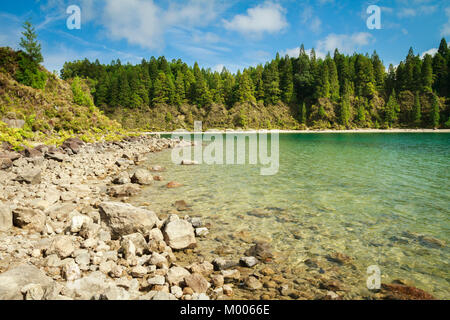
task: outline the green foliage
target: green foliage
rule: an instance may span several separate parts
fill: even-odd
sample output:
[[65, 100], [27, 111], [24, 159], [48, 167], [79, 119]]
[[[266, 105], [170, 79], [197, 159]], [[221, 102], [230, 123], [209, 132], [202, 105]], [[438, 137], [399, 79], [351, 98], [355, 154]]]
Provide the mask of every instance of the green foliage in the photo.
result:
[[22, 33], [23, 37], [21, 37], [20, 43], [20, 47], [23, 48], [28, 56], [34, 64], [38, 65], [43, 62], [43, 57], [41, 51], [41, 45], [37, 41], [37, 35], [34, 28], [30, 22], [26, 21], [23, 25], [24, 30]]
[[435, 95], [433, 96], [432, 109], [431, 113], [432, 111], [431, 117], [432, 121], [432, 125], [434, 128], [438, 128], [439, 127], [440, 117], [439, 98]]
[[29, 86], [35, 89], [44, 89], [46, 84], [47, 78], [47, 74], [39, 69], [39, 65], [34, 62], [29, 56], [22, 52], [19, 54], [19, 58], [18, 65], [19, 67], [16, 73], [16, 77], [17, 81], [27, 86]]
[[[391, 65], [387, 74], [381, 59], [375, 51], [372, 55], [362, 54], [345, 55], [336, 50], [333, 57], [328, 54], [324, 59], [317, 58], [314, 49], [308, 56], [302, 44], [299, 57], [277, 57], [263, 65], [250, 67], [233, 74], [224, 68], [221, 72], [201, 69], [197, 63], [190, 67], [180, 60], [167, 61], [164, 57], [145, 59], [138, 65], [124, 65], [118, 60], [106, 65], [85, 60], [66, 63], [61, 73], [64, 80], [78, 76], [95, 80], [93, 94], [95, 103], [110, 114], [122, 108], [130, 109], [151, 110], [162, 104], [178, 107], [199, 108], [204, 111], [203, 118], [213, 104], [222, 105], [229, 111], [237, 104], [251, 103], [255, 109], [261, 101], [266, 108], [284, 103], [292, 108], [294, 114], [299, 114], [298, 122], [308, 125], [315, 121], [327, 127], [384, 126], [406, 126], [431, 125], [431, 116], [430, 107], [425, 103], [427, 94], [434, 93], [441, 97], [449, 98], [449, 80], [450, 52], [444, 38], [435, 57], [426, 54], [422, 59], [411, 48], [405, 60], [395, 68]], [[312, 106], [306, 119], [295, 109], [299, 102]], [[406, 92], [418, 92], [419, 98], [424, 104], [419, 109]], [[447, 117], [449, 111], [446, 106], [439, 109], [439, 117]], [[321, 107], [320, 99], [325, 99], [326, 108]]]
[[75, 77], [72, 82], [71, 87], [73, 95], [73, 102], [81, 106], [92, 107], [94, 106], [94, 103], [89, 93], [85, 92], [82, 87], [81, 80], [79, 77]]

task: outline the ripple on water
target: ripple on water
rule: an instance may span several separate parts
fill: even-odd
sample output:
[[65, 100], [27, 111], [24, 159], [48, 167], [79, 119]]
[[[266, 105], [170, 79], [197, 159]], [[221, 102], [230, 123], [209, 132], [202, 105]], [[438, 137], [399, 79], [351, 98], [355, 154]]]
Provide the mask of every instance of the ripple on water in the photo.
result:
[[[260, 176], [258, 167], [247, 165], [220, 166], [216, 165], [181, 166], [172, 164], [170, 151], [149, 155], [149, 164], [168, 168], [163, 174], [165, 181], [177, 181], [183, 183], [183, 187], [170, 190], [159, 186], [162, 182], [146, 188], [133, 202], [149, 201], [155, 211], [163, 212], [177, 200], [185, 200], [191, 207], [191, 211], [180, 213], [202, 216], [213, 224], [211, 238], [202, 241], [203, 248], [217, 248], [216, 236], [228, 236], [244, 230], [258, 236], [267, 237], [281, 254], [285, 264], [295, 266], [304, 265], [304, 261], [312, 257], [324, 258], [331, 252], [342, 252], [353, 258], [356, 270], [340, 270], [351, 285], [352, 294], [361, 294], [367, 291], [365, 287], [366, 267], [379, 264], [385, 282], [397, 279], [405, 279], [440, 298], [449, 299], [449, 275], [450, 193], [447, 185], [450, 180], [450, 134], [280, 134], [280, 170], [276, 176]], [[427, 235], [445, 242], [445, 247], [430, 247], [404, 236], [405, 232]]]

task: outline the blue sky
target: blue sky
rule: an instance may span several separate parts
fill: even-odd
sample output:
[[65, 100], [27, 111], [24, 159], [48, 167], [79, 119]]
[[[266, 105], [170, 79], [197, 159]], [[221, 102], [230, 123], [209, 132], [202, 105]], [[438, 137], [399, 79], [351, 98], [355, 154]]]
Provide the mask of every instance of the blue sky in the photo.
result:
[[[337, 47], [343, 53], [378, 51], [386, 66], [391, 63], [395, 65], [406, 56], [410, 46], [419, 54], [435, 51], [442, 37], [450, 38], [450, 3], [445, 0], [393, 0], [389, 1], [311, 0], [307, 1], [285, 0], [255, 1], [215, 0], [160, 1], [156, 0], [21, 0], [17, 1], [0, 1], [0, 46], [18, 47], [22, 23], [29, 18], [36, 26], [43, 49], [44, 65], [50, 70], [60, 70], [64, 62], [86, 58], [92, 60], [99, 59], [103, 64], [119, 58], [124, 62], [138, 63], [144, 58], [163, 55], [170, 60], [180, 58], [191, 65], [197, 60], [202, 67], [220, 70], [224, 66], [233, 71], [268, 61], [274, 57], [276, 53], [297, 55], [299, 45], [303, 42], [307, 49], [314, 47], [320, 56]], [[381, 30], [369, 30], [365, 24], [369, 15], [365, 12], [370, 4], [381, 7]], [[69, 30], [65, 24], [69, 15], [65, 12], [70, 5], [78, 5], [81, 10], [81, 30]]]

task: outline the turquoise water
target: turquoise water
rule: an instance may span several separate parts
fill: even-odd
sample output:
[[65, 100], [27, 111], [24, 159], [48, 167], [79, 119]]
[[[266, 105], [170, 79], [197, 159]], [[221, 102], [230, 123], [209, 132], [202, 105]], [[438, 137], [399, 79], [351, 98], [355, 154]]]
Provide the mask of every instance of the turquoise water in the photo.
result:
[[[160, 165], [168, 169], [162, 174], [167, 181], [175, 180], [185, 185], [180, 189], [165, 189], [164, 183], [146, 188], [136, 201], [147, 201], [157, 212], [167, 212], [167, 207], [177, 200], [184, 200], [192, 205], [192, 211], [186, 214], [201, 216], [212, 223], [212, 238], [205, 240], [204, 246], [212, 248], [225, 239], [236, 240], [235, 246], [242, 245], [231, 235], [242, 230], [269, 240], [281, 256], [283, 263], [292, 266], [304, 266], [304, 261], [310, 258], [322, 259], [332, 252], [340, 252], [352, 257], [356, 270], [342, 271], [355, 295], [364, 292], [366, 284], [366, 267], [377, 264], [381, 270], [383, 283], [403, 278], [440, 298], [450, 299], [449, 247], [450, 223], [450, 133], [401, 133], [327, 134], [280, 134], [280, 165], [278, 174], [271, 176], [261, 176], [258, 165], [215, 165], [181, 166], [172, 163], [170, 150], [151, 155], [148, 165]], [[439, 240], [439, 245], [422, 238]]]

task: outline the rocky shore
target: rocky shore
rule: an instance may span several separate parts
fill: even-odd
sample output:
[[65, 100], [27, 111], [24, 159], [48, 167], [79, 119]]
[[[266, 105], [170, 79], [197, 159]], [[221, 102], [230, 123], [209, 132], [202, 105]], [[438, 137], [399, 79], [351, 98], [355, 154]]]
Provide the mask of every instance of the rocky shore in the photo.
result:
[[[181, 200], [174, 202], [176, 212], [160, 215], [153, 212], [150, 204], [134, 206], [126, 202], [129, 198], [139, 194], [142, 188], [152, 185], [163, 188], [177, 188], [182, 186], [182, 181], [164, 181], [164, 168], [145, 160], [148, 154], [166, 149], [185, 146], [179, 141], [147, 135], [129, 138], [120, 142], [86, 144], [77, 139], [69, 139], [60, 148], [41, 146], [32, 149], [26, 148], [20, 153], [9, 150], [7, 144], [0, 154], [0, 300], [18, 299], [37, 300], [80, 300], [97, 299], [120, 300], [154, 300], [251, 299], [341, 299], [345, 298], [390, 299], [432, 299], [431, 295], [401, 282], [383, 286], [380, 291], [367, 293], [365, 297], [347, 296], [348, 286], [337, 270], [337, 265], [352, 268], [351, 258], [339, 253], [332, 253], [327, 264], [311, 260], [305, 262], [307, 268], [291, 269], [275, 263], [277, 256], [268, 242], [257, 240], [243, 233], [233, 234], [235, 238], [243, 240], [245, 247], [233, 248], [224, 244], [212, 252], [202, 252], [201, 241], [217, 227], [190, 213], [187, 202]], [[240, 258], [234, 258], [237, 250]]]

